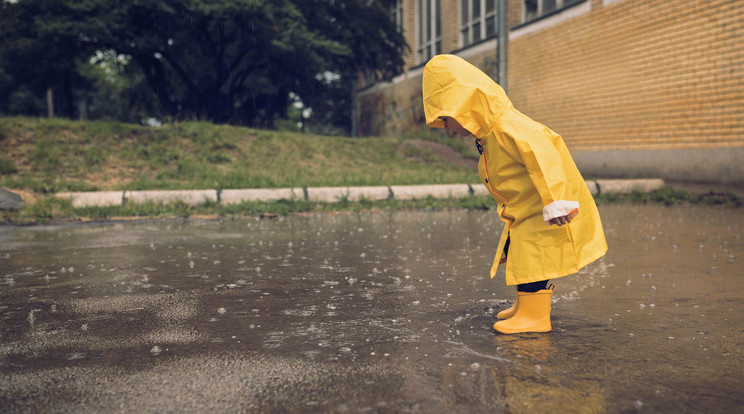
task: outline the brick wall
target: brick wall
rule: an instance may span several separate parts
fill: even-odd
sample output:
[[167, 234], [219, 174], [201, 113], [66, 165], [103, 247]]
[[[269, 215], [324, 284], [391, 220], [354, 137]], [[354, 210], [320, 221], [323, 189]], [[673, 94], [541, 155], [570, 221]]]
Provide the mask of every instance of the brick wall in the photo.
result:
[[678, 148], [744, 145], [744, 41], [744, 3], [734, 1], [624, 0], [603, 8], [601, 1], [593, 1], [591, 13], [551, 28], [515, 39], [509, 46], [509, 94], [516, 107], [562, 134], [571, 148], [585, 150], [608, 149]]
[[[561, 133], [571, 149], [580, 151], [744, 147], [744, 2], [725, 0], [588, 0], [564, 13], [521, 26], [522, 0], [509, 0], [508, 15], [510, 34], [508, 65], [508, 92], [517, 109]], [[413, 53], [406, 58], [407, 71], [393, 81], [359, 92], [359, 135], [397, 135], [418, 130], [424, 122], [421, 100], [421, 65], [416, 60], [416, 0], [404, 0], [404, 29]], [[465, 50], [459, 47], [459, 0], [441, 0], [443, 53], [455, 51], [495, 78], [496, 62], [495, 40]]]

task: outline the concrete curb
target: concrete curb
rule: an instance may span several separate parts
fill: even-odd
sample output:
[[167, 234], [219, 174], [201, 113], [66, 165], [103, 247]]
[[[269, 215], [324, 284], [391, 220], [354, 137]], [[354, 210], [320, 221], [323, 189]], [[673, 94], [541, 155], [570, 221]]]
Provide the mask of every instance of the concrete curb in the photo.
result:
[[[74, 207], [98, 207], [124, 205], [129, 202], [140, 203], [148, 202], [167, 203], [179, 201], [192, 205], [197, 205], [209, 202], [224, 205], [235, 204], [247, 201], [274, 201], [282, 199], [300, 199], [313, 202], [327, 202], [331, 203], [346, 200], [355, 202], [364, 199], [375, 201], [389, 199], [408, 200], [425, 198], [430, 196], [436, 198], [459, 198], [471, 195], [484, 195], [489, 194], [485, 186], [478, 184], [442, 184], [440, 185], [417, 185], [395, 186], [291, 188], [273, 189], [200, 190], [171, 190], [96, 192], [73, 192], [57, 193], [56, 198], [70, 198]], [[649, 192], [664, 186], [664, 181], [660, 179], [610, 179], [606, 180], [587, 180], [586, 184], [592, 194], [622, 194], [634, 191]]]
[[219, 199], [221, 204], [236, 204], [246, 200], [263, 201], [270, 201], [284, 199], [303, 198], [303, 193], [302, 189], [286, 189], [245, 189], [223, 190], [219, 193]]
[[[596, 191], [591, 194], [626, 194], [634, 191], [645, 192], [649, 192], [663, 187], [665, 182], [661, 179], [604, 179], [600, 180], [592, 180], [596, 186]], [[590, 181], [587, 182], [589, 185]]]
[[187, 204], [194, 205], [203, 204], [207, 202], [217, 203], [218, 199], [218, 194], [217, 190], [151, 190], [147, 191], [124, 191], [123, 203], [132, 202], [140, 204], [146, 202], [168, 202], [181, 201]]

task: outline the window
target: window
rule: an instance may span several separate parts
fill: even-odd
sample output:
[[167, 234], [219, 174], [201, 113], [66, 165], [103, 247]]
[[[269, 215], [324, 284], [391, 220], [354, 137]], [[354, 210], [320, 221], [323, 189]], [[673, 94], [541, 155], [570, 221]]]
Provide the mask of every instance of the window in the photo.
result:
[[524, 22], [527, 22], [548, 14], [576, 2], [575, 0], [524, 0]]
[[496, 35], [496, 27], [497, 23], [496, 14], [496, 0], [460, 0], [461, 10], [460, 16], [461, 16], [460, 28], [461, 42], [462, 46], [467, 46]]
[[391, 18], [400, 32], [404, 31], [403, 30], [403, 0], [395, 0], [393, 4], [389, 8]]
[[437, 54], [441, 53], [441, 36], [440, 13], [440, 0], [418, 0], [418, 21], [419, 25], [418, 29], [417, 50], [418, 59], [420, 63], [424, 63]]

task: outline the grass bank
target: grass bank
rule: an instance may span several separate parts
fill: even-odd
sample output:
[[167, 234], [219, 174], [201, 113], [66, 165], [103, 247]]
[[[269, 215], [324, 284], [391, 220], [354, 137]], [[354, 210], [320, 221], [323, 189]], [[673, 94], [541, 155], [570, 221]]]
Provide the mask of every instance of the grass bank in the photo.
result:
[[[39, 194], [69, 191], [143, 190], [158, 189], [223, 189], [424, 184], [478, 182], [477, 173], [471, 169], [448, 161], [430, 149], [414, 144], [410, 137], [376, 138], [346, 138], [261, 130], [197, 122], [167, 124], [160, 127], [147, 127], [115, 122], [79, 121], [14, 117], [0, 119], [0, 186], [11, 189], [24, 189]], [[467, 158], [476, 159], [475, 149], [457, 140], [446, 141], [437, 137]], [[422, 137], [434, 141], [436, 136]]]
[[[0, 222], [16, 224], [43, 223], [59, 221], [102, 220], [137, 217], [230, 217], [248, 215], [269, 217], [288, 213], [385, 209], [446, 209], [450, 208], [491, 209], [496, 205], [487, 195], [445, 200], [430, 198], [408, 201], [402, 200], [314, 203], [301, 200], [258, 201], [224, 206], [210, 203], [194, 206], [183, 203], [146, 203], [112, 207], [74, 208], [69, 200], [58, 200], [52, 194], [64, 191], [95, 191], [173, 189], [218, 189], [435, 184], [475, 183], [479, 181], [474, 165], [477, 155], [470, 139], [452, 139], [428, 131], [416, 136], [384, 138], [356, 138], [319, 136], [277, 131], [267, 131], [197, 122], [169, 124], [155, 128], [112, 122], [12, 117], [0, 119], [0, 186], [22, 194], [27, 203], [23, 211], [0, 211]], [[741, 199], [729, 194], [692, 195], [670, 187], [647, 194], [603, 195], [597, 199], [598, 203], [629, 202], [675, 204], [684, 202], [741, 205]]]

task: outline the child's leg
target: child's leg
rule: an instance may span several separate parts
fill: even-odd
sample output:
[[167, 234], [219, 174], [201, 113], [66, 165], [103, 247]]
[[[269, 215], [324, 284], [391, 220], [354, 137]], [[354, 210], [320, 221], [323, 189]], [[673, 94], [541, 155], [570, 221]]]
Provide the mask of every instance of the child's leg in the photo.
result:
[[551, 300], [555, 285], [551, 284], [549, 288], [534, 292], [527, 292], [517, 291], [518, 303], [515, 314], [511, 318], [502, 320], [495, 323], [493, 327], [497, 331], [503, 333], [510, 334], [526, 332], [550, 332], [552, 328], [550, 320]]
[[510, 307], [499, 312], [496, 316], [500, 319], [506, 319], [510, 318], [515, 315], [518, 307], [519, 296], [518, 294], [519, 292], [532, 293], [539, 292], [537, 291], [548, 289], [549, 279], [544, 281], [522, 284], [516, 286], [517, 296], [513, 305]]
[[534, 293], [543, 290], [547, 289], [549, 280], [541, 281], [517, 285], [517, 292], [523, 292]]

